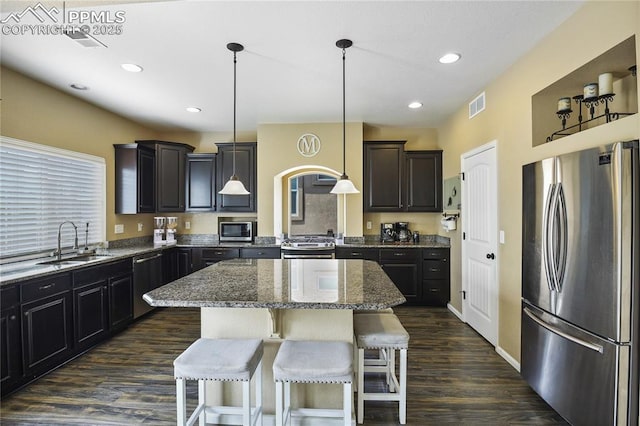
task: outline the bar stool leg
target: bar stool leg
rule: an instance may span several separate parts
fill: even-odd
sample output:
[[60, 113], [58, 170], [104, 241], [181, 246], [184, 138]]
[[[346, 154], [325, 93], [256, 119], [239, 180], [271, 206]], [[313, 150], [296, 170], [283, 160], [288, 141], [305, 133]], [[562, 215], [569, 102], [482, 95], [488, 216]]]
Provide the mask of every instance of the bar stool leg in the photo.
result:
[[262, 399], [262, 358], [257, 366], [256, 370], [254, 374], [255, 378], [256, 407], [260, 407], [260, 412], [258, 413], [258, 417], [257, 424], [262, 426], [263, 422]]
[[206, 426], [206, 413], [204, 408], [206, 405], [206, 383], [203, 379], [198, 381], [199, 406], [203, 406], [203, 409], [199, 417], [199, 426]]
[[401, 380], [399, 384], [400, 386], [399, 414], [400, 424], [406, 424], [406, 398], [407, 376], [407, 349], [400, 349], [400, 378]]
[[177, 426], [184, 426], [186, 423], [186, 392], [185, 379], [176, 379], [176, 388], [177, 422]]
[[275, 404], [276, 414], [276, 423], [275, 421], [276, 426], [283, 426], [283, 382], [276, 382], [276, 400]]
[[351, 420], [352, 402], [353, 396], [352, 391], [352, 387], [351, 383], [345, 383], [343, 386], [343, 406], [344, 414], [343, 412], [344, 420], [344, 426], [351, 426]]
[[358, 357], [357, 380], [357, 387], [358, 391], [357, 404], [357, 423], [361, 424], [363, 423], [364, 405], [364, 398], [363, 393], [365, 392], [364, 383], [364, 349], [360, 348], [358, 350]]

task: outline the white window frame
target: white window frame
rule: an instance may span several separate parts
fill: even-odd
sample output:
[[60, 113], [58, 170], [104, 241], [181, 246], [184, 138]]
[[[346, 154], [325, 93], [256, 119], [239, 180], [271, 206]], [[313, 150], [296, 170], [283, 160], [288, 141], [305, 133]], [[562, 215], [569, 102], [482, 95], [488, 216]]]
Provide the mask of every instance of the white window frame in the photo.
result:
[[[26, 151], [45, 156], [61, 158], [67, 160], [78, 160], [92, 163], [97, 167], [98, 181], [101, 188], [99, 198], [101, 205], [92, 207], [97, 211], [93, 213], [94, 222], [97, 214], [98, 223], [90, 223], [90, 236], [89, 245], [93, 246], [106, 240], [106, 163], [104, 158], [50, 146], [12, 138], [0, 135], [0, 148], [6, 147]], [[74, 220], [71, 216], [64, 219], [52, 219], [47, 232], [48, 236], [41, 242], [34, 243], [34, 250], [29, 252], [23, 251], [16, 253], [0, 253], [0, 263], [20, 260], [42, 256], [47, 252], [57, 249], [57, 230], [63, 220]], [[74, 234], [72, 226], [67, 225], [63, 227], [62, 248], [72, 248]], [[79, 247], [84, 247], [86, 222], [82, 222], [76, 217], [74, 223], [77, 227]], [[6, 232], [5, 226], [11, 226], [5, 222], [4, 212], [0, 212], [0, 233]], [[47, 211], [37, 211], [36, 213], [41, 216], [39, 220], [46, 222]], [[55, 221], [55, 235], [52, 240], [51, 224]], [[4, 191], [1, 179], [0, 180], [0, 194]], [[82, 176], [72, 177], [81, 183]], [[3, 161], [0, 157], [0, 166]]]

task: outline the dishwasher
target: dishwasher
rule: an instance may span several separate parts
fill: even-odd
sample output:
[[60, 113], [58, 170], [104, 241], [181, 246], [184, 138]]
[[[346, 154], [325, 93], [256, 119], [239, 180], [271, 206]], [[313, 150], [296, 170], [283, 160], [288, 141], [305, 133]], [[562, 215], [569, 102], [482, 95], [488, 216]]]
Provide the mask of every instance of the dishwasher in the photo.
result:
[[138, 318], [154, 308], [148, 304], [143, 300], [142, 296], [146, 293], [162, 285], [163, 281], [162, 270], [162, 253], [150, 253], [143, 255], [137, 256], [133, 258], [133, 273], [134, 301], [133, 305], [134, 311], [134, 319]]

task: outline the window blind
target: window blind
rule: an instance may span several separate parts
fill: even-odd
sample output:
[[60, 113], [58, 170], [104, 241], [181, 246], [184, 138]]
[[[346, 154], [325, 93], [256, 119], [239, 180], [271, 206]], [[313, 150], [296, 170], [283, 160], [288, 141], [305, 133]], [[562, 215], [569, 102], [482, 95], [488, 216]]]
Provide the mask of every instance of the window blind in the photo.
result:
[[[105, 241], [105, 162], [102, 158], [0, 136], [0, 258], [10, 257], [50, 251], [57, 248], [58, 229], [62, 222], [71, 221], [77, 226], [79, 246], [84, 247], [86, 226], [89, 222], [88, 245]], [[64, 249], [74, 245], [75, 232], [73, 226], [66, 224], [62, 227], [61, 244]]]

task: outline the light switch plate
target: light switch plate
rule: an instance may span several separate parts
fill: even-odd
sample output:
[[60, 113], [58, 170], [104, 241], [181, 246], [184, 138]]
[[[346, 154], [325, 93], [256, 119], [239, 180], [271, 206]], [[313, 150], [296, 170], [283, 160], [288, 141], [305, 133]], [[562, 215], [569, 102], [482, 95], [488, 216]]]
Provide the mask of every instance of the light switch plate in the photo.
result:
[[185, 221], [185, 229], [190, 229], [190, 221]]
[[118, 234], [124, 233], [124, 225], [122, 224], [116, 224], [115, 227], [114, 231], [117, 235]]
[[372, 223], [371, 221], [367, 221], [366, 224], [366, 228], [368, 229], [372, 229]]
[[144, 231], [143, 230], [143, 223], [138, 223], [137, 226], [138, 232]]
[[505, 232], [502, 230], [500, 230], [499, 235], [499, 240], [500, 244], [505, 244]]

